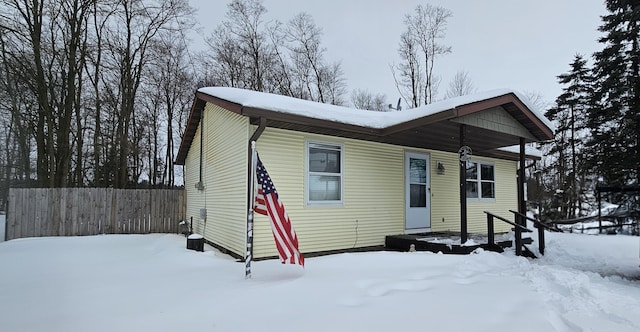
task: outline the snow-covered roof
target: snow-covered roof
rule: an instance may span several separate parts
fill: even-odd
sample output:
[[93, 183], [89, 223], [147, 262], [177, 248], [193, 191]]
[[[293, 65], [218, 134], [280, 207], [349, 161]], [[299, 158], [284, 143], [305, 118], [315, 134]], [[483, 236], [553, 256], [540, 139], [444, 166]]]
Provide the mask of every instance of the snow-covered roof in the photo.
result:
[[515, 90], [505, 89], [492, 90], [469, 95], [452, 98], [416, 108], [406, 110], [385, 112], [356, 109], [305, 100], [286, 96], [227, 87], [204, 87], [197, 91], [247, 107], [252, 107], [313, 118], [376, 129], [382, 129], [407, 122], [472, 103], [510, 94], [516, 95], [518, 99], [526, 105], [529, 110], [551, 130], [555, 129], [553, 125], [547, 118], [528, 102], [528, 99]]
[[[511, 89], [499, 89], [448, 99], [413, 109], [383, 112], [357, 109], [321, 103], [274, 94], [227, 87], [206, 87], [198, 90], [196, 97], [176, 160], [176, 164], [183, 164], [194, 136], [206, 103], [215, 104], [235, 113], [249, 117], [254, 121], [261, 119], [270, 127], [394, 144], [409, 147], [457, 152], [462, 138], [473, 145], [474, 151], [490, 156], [513, 158], [514, 151], [519, 151], [518, 147], [509, 147], [518, 143], [519, 137], [524, 137], [527, 142], [546, 140], [553, 137], [554, 126], [543, 114], [529, 103], [526, 97]], [[503, 126], [499, 121], [494, 124], [461, 126], [456, 120], [475, 113], [495, 108], [499, 107], [521, 125], [516, 131], [505, 131], [496, 127]], [[536, 158], [541, 155], [538, 151], [527, 150], [527, 155]], [[466, 128], [463, 138], [458, 128]]]

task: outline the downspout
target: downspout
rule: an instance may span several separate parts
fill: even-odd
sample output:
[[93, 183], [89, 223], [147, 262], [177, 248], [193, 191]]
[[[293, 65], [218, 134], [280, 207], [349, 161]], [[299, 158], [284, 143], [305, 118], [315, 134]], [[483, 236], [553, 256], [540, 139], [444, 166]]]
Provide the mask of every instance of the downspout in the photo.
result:
[[[253, 197], [252, 174], [254, 170], [252, 168], [252, 142], [257, 141], [266, 128], [267, 123], [267, 119], [263, 117], [260, 117], [258, 127], [250, 138], [248, 142], [247, 176], [248, 181], [247, 184], [247, 206], [246, 211], [248, 211], [247, 216], [247, 225], [246, 250], [245, 263], [250, 264], [253, 255], [253, 211], [251, 211]], [[250, 278], [250, 265], [248, 265], [246, 278]]]
[[202, 108], [200, 112], [200, 137], [199, 174], [199, 181], [196, 186], [197, 190], [204, 193], [204, 207], [200, 207], [200, 219], [202, 219], [204, 224], [202, 229], [203, 237], [206, 233], [207, 215], [207, 208], [206, 210], [207, 203], [206, 192], [204, 192], [205, 187], [203, 180], [203, 166], [204, 136], [204, 121], [205, 104]]
[[258, 127], [249, 140], [249, 153], [250, 151], [251, 146], [251, 141], [257, 141], [258, 139], [264, 131], [266, 127], [267, 118], [261, 117], [259, 119], [259, 125]]
[[196, 188], [200, 191], [204, 190], [203, 179], [203, 139], [204, 129], [203, 124], [204, 110], [204, 106], [200, 113], [200, 148], [199, 175], [199, 181], [196, 186]]

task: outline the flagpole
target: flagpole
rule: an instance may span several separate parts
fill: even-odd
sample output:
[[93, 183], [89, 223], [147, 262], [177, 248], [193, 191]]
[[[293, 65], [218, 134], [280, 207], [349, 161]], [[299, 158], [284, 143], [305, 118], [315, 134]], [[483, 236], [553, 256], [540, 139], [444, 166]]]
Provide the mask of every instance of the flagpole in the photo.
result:
[[249, 190], [250, 194], [248, 198], [249, 200], [249, 209], [247, 215], [247, 224], [245, 265], [245, 279], [251, 279], [251, 266], [253, 250], [253, 228], [254, 208], [255, 190], [254, 186], [255, 180], [256, 161], [255, 141], [251, 141], [251, 162], [250, 179]]

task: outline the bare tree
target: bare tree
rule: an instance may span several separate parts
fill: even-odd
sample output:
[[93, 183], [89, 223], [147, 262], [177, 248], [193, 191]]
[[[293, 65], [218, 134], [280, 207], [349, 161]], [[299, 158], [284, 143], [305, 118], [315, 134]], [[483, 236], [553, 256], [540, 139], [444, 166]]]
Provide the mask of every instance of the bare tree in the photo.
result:
[[552, 103], [544, 99], [544, 98], [540, 92], [531, 90], [525, 90], [523, 92], [529, 103], [535, 108], [540, 111], [548, 109], [552, 107]]
[[347, 92], [346, 87], [344, 76], [340, 62], [335, 62], [325, 66], [323, 71], [324, 77], [322, 80], [324, 85], [325, 95], [325, 102], [330, 104], [337, 105], [343, 105], [345, 102], [344, 96], [345, 96]]
[[227, 6], [226, 20], [220, 24], [206, 40], [210, 50], [204, 52], [201, 56], [202, 61], [211, 69], [207, 80], [219, 85], [251, 89], [257, 91], [271, 91], [267, 80], [274, 56], [272, 46], [266, 33], [264, 15], [268, 12], [260, 0], [234, 0]]
[[35, 99], [29, 90], [25, 76], [15, 71], [25, 59], [19, 59], [21, 52], [17, 51], [18, 45], [5, 35], [5, 30], [0, 27], [0, 129], [0, 167], [0, 210], [6, 210], [6, 205], [9, 188], [23, 186], [29, 183], [32, 167], [30, 158], [32, 142], [31, 117], [34, 112]]
[[[190, 10], [185, 1], [139, 0], [108, 2], [103, 0], [43, 1], [2, 0], [0, 4], [3, 13], [0, 26], [1, 65], [0, 76], [0, 121], [8, 131], [0, 136], [7, 149], [0, 149], [0, 166], [6, 179], [12, 177], [14, 181], [29, 181], [34, 168], [38, 186], [122, 185], [128, 180], [116, 182], [118, 176], [132, 172], [130, 180], [136, 181], [139, 177], [137, 169], [146, 168], [138, 155], [147, 144], [143, 142], [149, 132], [137, 118], [130, 117], [131, 125], [137, 129], [127, 134], [127, 114], [139, 97], [135, 92], [143, 82], [135, 77], [144, 76], [150, 63], [154, 60], [148, 52], [159, 31], [179, 31], [190, 24], [180, 21]], [[164, 161], [164, 149], [162, 155], [159, 159]], [[153, 133], [162, 136], [157, 130]]]
[[401, 35], [400, 44], [398, 50], [401, 60], [399, 64], [390, 66], [392, 72], [396, 87], [402, 99], [412, 108], [420, 106], [422, 100], [421, 95], [422, 91], [421, 86], [423, 81], [421, 67], [421, 63], [417, 52], [417, 48], [412, 39], [410, 34], [406, 31]]
[[[177, 24], [192, 14], [192, 10], [186, 0], [160, 1], [154, 5], [148, 4], [141, 0], [121, 0], [115, 16], [117, 26], [115, 30], [111, 30], [108, 38], [109, 44], [110, 64], [119, 70], [118, 79], [119, 96], [115, 135], [116, 141], [112, 147], [110, 154], [117, 163], [115, 169], [114, 186], [121, 188], [127, 186], [130, 180], [129, 173], [129, 160], [135, 165], [138, 161], [136, 155], [131, 153], [129, 137], [138, 90], [144, 73], [150, 61], [150, 47], [162, 31], [178, 31], [184, 27]], [[134, 173], [139, 172], [134, 167]], [[134, 179], [136, 174], [132, 174]]]
[[306, 13], [301, 13], [295, 16], [285, 24], [280, 22], [265, 22], [264, 17], [267, 11], [261, 0], [233, 0], [228, 7], [227, 19], [205, 40], [210, 48], [199, 57], [206, 71], [205, 84], [228, 86], [282, 94], [299, 98], [334, 104], [343, 104], [346, 86], [340, 62], [328, 63], [325, 58], [326, 49], [321, 45], [322, 29], [315, 24], [312, 17]]
[[339, 62], [327, 63], [325, 59], [326, 48], [321, 45], [322, 29], [315, 24], [313, 19], [308, 13], [300, 13], [292, 18], [288, 23], [285, 30], [286, 47], [290, 50], [291, 66], [291, 75], [289, 79], [293, 81], [295, 97], [339, 105], [343, 104], [346, 91], [341, 65]]
[[240, 46], [239, 42], [233, 38], [233, 35], [227, 26], [221, 25], [213, 32], [211, 36], [207, 37], [205, 41], [211, 52], [204, 52], [201, 56], [202, 67], [206, 70], [205, 76], [210, 85], [225, 86], [243, 88], [248, 88], [248, 79], [245, 74], [246, 68], [246, 56]]
[[[141, 121], [132, 115], [138, 101], [140, 86], [148, 83], [143, 80], [151, 63], [159, 59], [152, 57], [150, 50], [162, 32], [178, 33], [192, 25], [187, 21], [192, 11], [186, 0], [119, 0], [115, 2], [103, 0], [42, 1], [2, 0], [0, 4], [2, 11], [0, 30], [1, 59], [0, 110], [1, 119], [10, 129], [10, 134], [1, 136], [8, 144], [17, 143], [14, 149], [3, 151], [0, 155], [20, 153], [19, 168], [12, 164], [11, 171], [28, 180], [31, 176], [31, 156], [34, 156], [36, 178], [40, 186], [110, 185], [123, 187], [139, 178], [139, 170], [146, 167], [137, 154], [144, 150], [147, 129], [142, 127]], [[31, 151], [32, 141], [36, 150]], [[183, 88], [176, 84], [175, 89]]]
[[370, 110], [379, 111], [389, 111], [388, 105], [386, 105], [386, 96], [383, 94], [374, 94], [367, 90], [355, 89], [352, 93], [351, 98], [351, 102], [354, 107], [358, 109]]
[[[87, 20], [94, 0], [58, 1], [54, 2], [6, 0], [2, 2], [3, 9], [10, 13], [6, 16], [11, 34], [10, 38], [23, 45], [21, 52], [25, 52], [29, 60], [13, 70], [23, 73], [29, 82], [30, 89], [37, 101], [37, 107], [33, 129], [35, 134], [37, 149], [37, 175], [40, 186], [67, 186], [78, 179], [69, 179], [73, 157], [73, 144], [79, 145], [83, 136], [81, 132], [83, 128], [72, 120], [77, 119], [81, 110], [80, 97], [82, 89], [84, 60], [86, 49]], [[82, 166], [77, 166], [76, 171], [80, 172]]]
[[294, 91], [296, 83], [293, 76], [293, 70], [288, 52], [286, 30], [284, 24], [278, 21], [275, 21], [267, 26], [267, 34], [273, 47], [273, 65], [271, 69], [269, 79], [273, 85], [273, 92], [283, 95], [290, 96], [294, 96], [298, 95]]
[[439, 79], [434, 74], [435, 60], [438, 56], [450, 53], [451, 47], [440, 44], [439, 40], [444, 38], [446, 30], [447, 21], [452, 15], [451, 11], [442, 7], [426, 4], [425, 6], [417, 5], [413, 14], [407, 14], [404, 20], [405, 30], [401, 35], [398, 51], [401, 60], [399, 64], [391, 66], [392, 72], [398, 91], [407, 104], [412, 108], [431, 103], [436, 95]]
[[300, 13], [289, 21], [287, 32], [287, 36], [293, 56], [299, 79], [304, 81], [310, 99], [322, 102], [327, 102], [325, 95], [326, 84], [324, 80], [328, 75], [328, 68], [324, 64], [324, 54], [325, 50], [321, 45], [321, 39], [322, 31], [314, 22], [312, 17], [306, 13]]
[[171, 187], [175, 185], [174, 161], [176, 150], [176, 138], [180, 137], [181, 130], [180, 125], [188, 112], [193, 95], [192, 91], [183, 87], [196, 86], [192, 78], [194, 74], [187, 62], [188, 58], [185, 45], [176, 44], [167, 33], [160, 41], [154, 44], [152, 69], [146, 77], [143, 89], [144, 93], [141, 101], [144, 111], [139, 113], [141, 117], [138, 122], [143, 125], [140, 129], [146, 141], [143, 151], [146, 158], [146, 168], [149, 181], [151, 186], [166, 186]]
[[476, 89], [468, 74], [468, 72], [464, 71], [458, 71], [452, 80], [449, 84], [449, 87], [445, 95], [445, 99], [453, 98], [454, 97], [468, 95], [476, 92]]
[[27, 60], [20, 51], [18, 45], [11, 43], [10, 39], [6, 38], [1, 28], [0, 31], [0, 49], [1, 53], [0, 64], [0, 111], [5, 122], [4, 128], [6, 128], [5, 135], [6, 142], [5, 149], [6, 157], [5, 172], [12, 170], [13, 176], [23, 180], [30, 179], [32, 168], [30, 157], [33, 134], [31, 126], [36, 104], [35, 97], [31, 92], [28, 77], [20, 70], [25, 68], [20, 64]]
[[[93, 121], [93, 132], [89, 141], [91, 148], [89, 164], [91, 173], [89, 183], [95, 186], [107, 186], [111, 175], [110, 167], [105, 166], [109, 161], [108, 147], [113, 139], [113, 131], [109, 132], [109, 116], [107, 116], [107, 123], [103, 125], [104, 117], [109, 113], [114, 114], [114, 102], [110, 102], [118, 99], [116, 96], [117, 86], [107, 84], [109, 69], [104, 65], [103, 60], [105, 53], [106, 36], [109, 23], [116, 10], [111, 4], [100, 1], [94, 1], [90, 21], [90, 27], [91, 33], [88, 37], [89, 50], [87, 56], [85, 67], [87, 81], [92, 89], [86, 92], [85, 99], [89, 105], [86, 106], [87, 118]], [[107, 132], [103, 133], [106, 128]]]
[[230, 32], [236, 36], [242, 42], [239, 45], [243, 54], [247, 59], [244, 64], [249, 74], [248, 81], [250, 84], [249, 88], [258, 91], [265, 91], [265, 73], [270, 62], [271, 53], [270, 46], [267, 41], [267, 38], [262, 30], [264, 23], [263, 16], [267, 11], [263, 5], [261, 0], [234, 0], [228, 6], [229, 10], [227, 14]]

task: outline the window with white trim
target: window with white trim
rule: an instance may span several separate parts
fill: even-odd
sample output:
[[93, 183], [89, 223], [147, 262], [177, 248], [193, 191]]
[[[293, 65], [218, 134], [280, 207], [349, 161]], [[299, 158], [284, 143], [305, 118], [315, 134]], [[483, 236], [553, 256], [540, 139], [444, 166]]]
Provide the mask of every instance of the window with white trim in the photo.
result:
[[494, 164], [489, 163], [469, 161], [466, 167], [466, 193], [467, 199], [495, 199], [495, 169]]
[[342, 204], [343, 180], [343, 173], [342, 156], [343, 146], [339, 144], [320, 142], [307, 141], [306, 154], [307, 182], [306, 180], [307, 200], [307, 204]]

